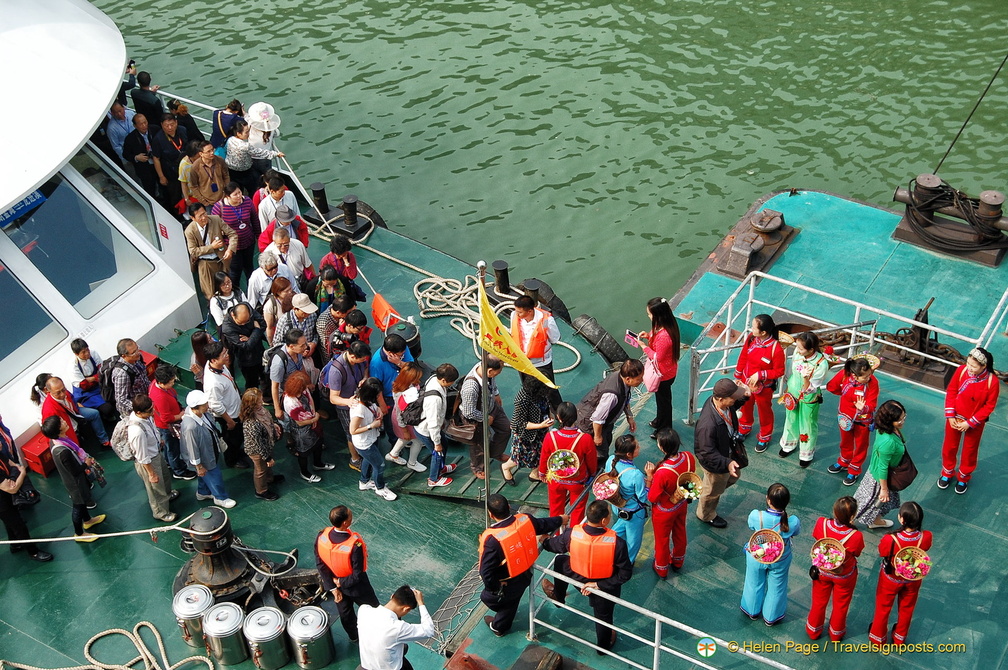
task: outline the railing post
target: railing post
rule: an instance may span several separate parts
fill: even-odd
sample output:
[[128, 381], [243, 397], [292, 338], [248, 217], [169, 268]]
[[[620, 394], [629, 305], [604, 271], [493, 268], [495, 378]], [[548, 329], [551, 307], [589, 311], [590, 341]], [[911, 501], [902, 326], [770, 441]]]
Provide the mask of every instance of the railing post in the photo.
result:
[[529, 630], [527, 636], [527, 640], [532, 641], [536, 641], [535, 630], [535, 587], [539, 580], [536, 576], [536, 570], [534, 565], [533, 567], [533, 582], [529, 591]]
[[690, 348], [690, 367], [689, 384], [688, 411], [687, 415], [684, 419], [685, 425], [693, 425], [693, 418], [697, 411], [697, 404], [699, 389], [700, 354], [696, 349]]
[[750, 274], [748, 278], [749, 286], [749, 294], [746, 309], [746, 327], [747, 329], [753, 318], [752, 311], [752, 306], [755, 296], [756, 278], [754, 275]]
[[653, 670], [659, 670], [660, 666], [660, 659], [662, 635], [661, 621], [656, 618], [655, 623], [654, 654], [653, 655]]

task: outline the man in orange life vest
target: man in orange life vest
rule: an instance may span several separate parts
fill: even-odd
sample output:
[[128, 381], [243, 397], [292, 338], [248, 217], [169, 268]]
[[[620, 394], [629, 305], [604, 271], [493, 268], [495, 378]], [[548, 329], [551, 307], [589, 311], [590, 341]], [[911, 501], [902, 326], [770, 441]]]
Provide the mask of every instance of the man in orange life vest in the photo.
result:
[[524, 514], [512, 514], [507, 499], [500, 494], [490, 494], [487, 502], [489, 514], [494, 523], [481, 535], [480, 544], [479, 573], [485, 586], [479, 598], [497, 616], [486, 616], [484, 620], [492, 632], [499, 637], [508, 632], [516, 615], [522, 596], [532, 581], [534, 564], [539, 552], [538, 536], [553, 532], [568, 523], [569, 518], [567, 514], [541, 519]]
[[[524, 295], [515, 299], [511, 322], [510, 335], [536, 368], [551, 381], [555, 381], [552, 360], [552, 345], [560, 340], [560, 333], [554, 318], [549, 312], [538, 308], [531, 297]], [[549, 403], [553, 413], [563, 398], [557, 389], [549, 389]], [[521, 381], [525, 382], [526, 373], [520, 373]]]
[[319, 533], [315, 543], [316, 566], [319, 572], [323, 587], [334, 596], [341, 622], [351, 642], [358, 642], [357, 618], [354, 605], [367, 605], [378, 607], [379, 601], [367, 575], [367, 553], [366, 546], [361, 536], [349, 529], [354, 516], [347, 507], [341, 505], [330, 510], [329, 519], [332, 526], [324, 529]]
[[[611, 517], [610, 505], [606, 501], [597, 500], [588, 505], [585, 522], [545, 541], [542, 547], [548, 551], [559, 554], [555, 563], [555, 571], [585, 584], [580, 593], [588, 597], [596, 618], [612, 625], [615, 603], [592, 593], [589, 589], [594, 589], [619, 598], [622, 585], [632, 577], [633, 565], [630, 561], [626, 542], [608, 527]], [[561, 603], [565, 602], [568, 583], [562, 580], [553, 583], [544, 579], [542, 583], [543, 591], [548, 597]], [[616, 641], [616, 630], [596, 622], [596, 642], [599, 647], [610, 649]]]

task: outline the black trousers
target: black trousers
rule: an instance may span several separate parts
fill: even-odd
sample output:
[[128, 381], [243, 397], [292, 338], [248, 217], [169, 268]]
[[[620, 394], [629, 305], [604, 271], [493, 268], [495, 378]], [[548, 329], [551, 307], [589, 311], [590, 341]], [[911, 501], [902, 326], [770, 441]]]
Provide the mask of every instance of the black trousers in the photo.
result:
[[[19, 511], [14, 505], [12, 495], [0, 490], [0, 518], [6, 530], [8, 539], [12, 541], [19, 540], [30, 540], [29, 531]], [[39, 546], [32, 542], [25, 542], [9, 545], [12, 552], [24, 549], [30, 554], [36, 554], [39, 550]]]
[[[615, 603], [599, 596], [593, 594], [588, 596], [590, 605], [596, 618], [609, 624], [613, 623]], [[555, 564], [556, 571], [564, 575], [583, 583], [590, 581], [570, 569], [569, 555], [558, 555]], [[612, 647], [612, 641], [613, 629], [603, 624], [595, 623], [596, 645], [608, 649]], [[569, 584], [565, 581], [557, 579], [554, 583], [554, 596], [559, 602], [564, 602]], [[614, 589], [602, 589], [608, 594], [618, 597], [621, 593], [621, 586]]]
[[[490, 458], [500, 460], [508, 446], [512, 435], [509, 419], [503, 409], [493, 400], [489, 406], [489, 412], [493, 419], [490, 428], [490, 437], [489, 454]], [[481, 421], [477, 423], [473, 441], [470, 445], [470, 463], [474, 472], [484, 472], [484, 466], [483, 425]]]
[[247, 287], [247, 282], [254, 270], [254, 259], [256, 248], [255, 241], [244, 249], [239, 248], [232, 257], [228, 272], [229, 275], [235, 288], [241, 288], [240, 280], [243, 273], [245, 274]]
[[219, 418], [217, 420], [224, 441], [228, 444], [228, 448], [223, 455], [225, 464], [229, 467], [233, 467], [238, 463], [244, 460], [248, 460], [244, 452], [244, 438], [242, 426], [240, 420], [234, 418], [235, 426], [233, 429], [228, 429], [224, 420]]
[[505, 633], [511, 628], [518, 611], [522, 598], [532, 579], [532, 569], [507, 581], [501, 590], [496, 593], [484, 589], [480, 596], [481, 601], [495, 614], [492, 624], [493, 630], [501, 634]]
[[658, 429], [666, 427], [671, 427], [673, 423], [672, 402], [672, 388], [675, 378], [669, 380], [661, 381], [654, 394], [656, 403], [656, 414], [654, 422], [654, 427]]
[[349, 638], [353, 641], [358, 640], [357, 615], [354, 606], [367, 605], [374, 607], [379, 607], [379, 601], [373, 589], [369, 586], [367, 591], [354, 595], [348, 595], [344, 593], [342, 600], [336, 604], [341, 623]]

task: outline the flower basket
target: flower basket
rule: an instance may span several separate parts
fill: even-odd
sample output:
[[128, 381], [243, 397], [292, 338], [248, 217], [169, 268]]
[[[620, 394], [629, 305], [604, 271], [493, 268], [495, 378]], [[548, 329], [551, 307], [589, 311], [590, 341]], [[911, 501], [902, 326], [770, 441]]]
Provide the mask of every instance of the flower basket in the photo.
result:
[[929, 572], [932, 565], [931, 560], [926, 552], [915, 546], [909, 546], [899, 550], [893, 558], [893, 568], [896, 576], [907, 581], [921, 581]]
[[832, 538], [824, 538], [815, 542], [812, 547], [810, 553], [812, 564], [822, 571], [829, 572], [833, 572], [841, 566], [846, 558], [846, 552], [840, 541]]
[[557, 450], [551, 454], [547, 461], [547, 481], [557, 481], [569, 479], [575, 475], [580, 468], [580, 462], [578, 457], [572, 450]]
[[680, 475], [677, 480], [677, 495], [678, 499], [676, 502], [683, 500], [692, 501], [697, 500], [700, 496], [702, 488], [702, 479], [694, 472], [687, 472]]
[[597, 499], [606, 501], [618, 508], [622, 508], [626, 505], [626, 501], [620, 493], [619, 488], [619, 477], [614, 468], [612, 471], [600, 473], [595, 479], [592, 484], [592, 491]]
[[782, 556], [784, 552], [784, 542], [779, 533], [770, 529], [761, 529], [754, 532], [747, 543], [746, 549], [753, 558], [759, 562], [765, 564], [771, 564], [777, 562]]

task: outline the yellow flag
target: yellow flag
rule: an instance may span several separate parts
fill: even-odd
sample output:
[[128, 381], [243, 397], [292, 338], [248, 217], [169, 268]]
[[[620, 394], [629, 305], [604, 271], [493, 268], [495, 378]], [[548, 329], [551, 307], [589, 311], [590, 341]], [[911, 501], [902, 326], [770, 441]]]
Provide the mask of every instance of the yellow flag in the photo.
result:
[[508, 331], [503, 325], [495, 313], [488, 301], [483, 283], [479, 280], [480, 320], [479, 343], [482, 348], [498, 357], [504, 362], [520, 372], [534, 377], [549, 387], [554, 389], [559, 388], [532, 365], [530, 360], [515, 342]]

